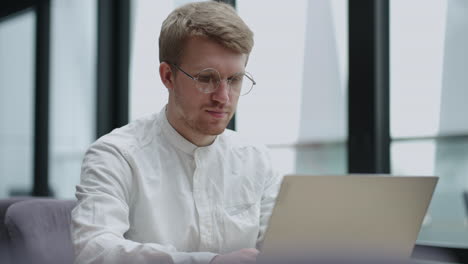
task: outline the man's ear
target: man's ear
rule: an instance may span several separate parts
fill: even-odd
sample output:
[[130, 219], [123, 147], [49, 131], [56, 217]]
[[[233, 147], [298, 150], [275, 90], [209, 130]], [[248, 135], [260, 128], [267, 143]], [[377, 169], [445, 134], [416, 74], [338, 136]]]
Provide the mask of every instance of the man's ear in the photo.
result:
[[174, 86], [174, 77], [171, 66], [166, 62], [161, 62], [159, 68], [159, 72], [162, 83], [166, 86], [167, 89], [171, 90]]

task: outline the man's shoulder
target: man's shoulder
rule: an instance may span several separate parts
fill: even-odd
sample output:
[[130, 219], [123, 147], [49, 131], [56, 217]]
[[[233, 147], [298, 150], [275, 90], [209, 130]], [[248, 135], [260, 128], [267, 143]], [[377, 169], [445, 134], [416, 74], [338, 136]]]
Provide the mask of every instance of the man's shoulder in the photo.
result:
[[263, 179], [257, 175], [262, 175], [268, 178], [276, 176], [276, 173], [273, 167], [272, 161], [269, 149], [262, 143], [250, 137], [238, 132], [226, 129], [223, 135], [223, 139], [226, 149], [230, 150], [226, 160], [235, 164], [242, 164], [242, 167], [246, 168], [255, 174], [244, 174], [249, 176], [255, 175], [254, 178], [259, 179]]
[[119, 128], [114, 129], [109, 133], [101, 137], [92, 144], [91, 147], [97, 145], [110, 145], [117, 148], [129, 149], [130, 148], [140, 148], [147, 144], [153, 140], [154, 136], [158, 134], [158, 113], [154, 113], [134, 120], [127, 124]]
[[259, 152], [265, 155], [268, 151], [267, 147], [263, 144], [259, 142], [254, 140], [250, 137], [246, 135], [239, 132], [228, 129], [226, 129], [222, 135], [222, 139], [224, 143], [229, 145], [232, 150], [237, 151], [248, 151]]

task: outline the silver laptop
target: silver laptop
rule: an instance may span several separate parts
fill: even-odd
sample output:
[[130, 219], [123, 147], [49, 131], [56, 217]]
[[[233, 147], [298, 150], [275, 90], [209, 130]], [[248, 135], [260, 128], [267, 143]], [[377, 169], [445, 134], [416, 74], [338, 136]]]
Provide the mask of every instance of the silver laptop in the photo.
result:
[[438, 178], [430, 176], [415, 177], [380, 175], [352, 175], [337, 176], [305, 176], [295, 175], [285, 176], [260, 251], [260, 257], [268, 256], [272, 257], [287, 254], [331, 255], [342, 254], [365, 254], [386, 255], [399, 258], [410, 257], [423, 220], [432, 197]]

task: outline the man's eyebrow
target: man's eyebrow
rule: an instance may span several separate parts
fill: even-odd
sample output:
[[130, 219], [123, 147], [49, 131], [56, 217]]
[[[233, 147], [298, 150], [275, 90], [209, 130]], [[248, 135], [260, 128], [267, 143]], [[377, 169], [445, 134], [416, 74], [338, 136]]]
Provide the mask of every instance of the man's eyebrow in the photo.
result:
[[239, 71], [241, 72], [237, 72], [232, 75], [227, 78], [230, 78], [240, 76], [245, 75], [245, 71]]

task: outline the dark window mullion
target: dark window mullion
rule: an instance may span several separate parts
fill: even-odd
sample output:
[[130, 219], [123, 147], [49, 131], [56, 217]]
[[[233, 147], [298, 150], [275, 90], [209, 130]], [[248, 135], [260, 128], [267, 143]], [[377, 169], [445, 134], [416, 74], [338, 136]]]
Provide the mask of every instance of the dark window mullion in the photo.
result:
[[376, 25], [374, 29], [375, 34], [376, 56], [375, 68], [376, 74], [375, 114], [376, 154], [375, 160], [377, 173], [390, 173], [390, 87], [390, 72], [389, 63], [390, 59], [389, 55], [390, 51], [389, 46], [390, 37], [389, 24], [389, 0], [377, 0], [374, 7]]
[[49, 141], [49, 83], [50, 39], [50, 0], [37, 1], [36, 8], [36, 46], [35, 79], [35, 99], [34, 154], [34, 183], [32, 195], [36, 196], [51, 196], [52, 194], [49, 188], [48, 181]]
[[0, 4], [0, 20], [16, 13], [22, 12], [23, 11], [29, 8], [31, 8], [35, 7], [35, 2], [36, 4], [37, 0], [2, 0]]
[[110, 132], [113, 129], [124, 125], [128, 123], [129, 89], [128, 79], [129, 73], [129, 38], [130, 4], [129, 0], [100, 0], [98, 3], [98, 56], [97, 99], [97, 117], [96, 132], [98, 137]]
[[361, 0], [359, 1], [349, 1], [349, 82], [348, 105], [348, 169], [350, 173], [390, 173], [389, 99], [389, 0]]

